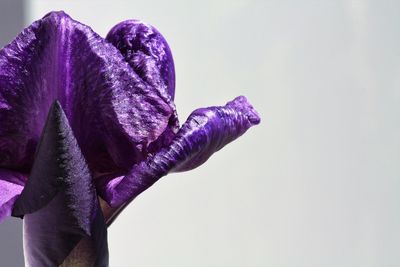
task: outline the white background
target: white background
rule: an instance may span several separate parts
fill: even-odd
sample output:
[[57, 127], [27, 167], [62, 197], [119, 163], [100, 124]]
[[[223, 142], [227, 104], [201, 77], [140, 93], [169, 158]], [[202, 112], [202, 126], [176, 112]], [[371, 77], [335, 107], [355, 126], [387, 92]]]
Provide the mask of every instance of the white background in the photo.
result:
[[238, 95], [246, 95], [262, 116], [262, 123], [216, 154], [203, 166], [188, 173], [169, 175], [138, 197], [124, 212], [109, 230], [111, 266], [237, 267], [276, 266], [301, 267], [400, 266], [400, 98], [400, 4], [396, 1], [288, 1], [236, 0], [168, 1], [32, 0], [25, 3], [24, 26], [53, 10], [64, 10], [74, 18], [90, 26], [103, 37], [115, 23], [130, 18], [142, 19], [158, 28], [170, 44], [175, 59], [177, 80], [176, 103], [182, 123], [194, 108], [222, 104]]

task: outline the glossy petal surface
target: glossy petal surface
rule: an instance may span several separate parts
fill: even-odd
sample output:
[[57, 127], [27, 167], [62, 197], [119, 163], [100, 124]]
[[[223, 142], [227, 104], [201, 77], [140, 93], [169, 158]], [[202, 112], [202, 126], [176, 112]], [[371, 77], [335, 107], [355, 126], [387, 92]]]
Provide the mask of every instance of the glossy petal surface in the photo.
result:
[[104, 179], [98, 186], [102, 197], [113, 207], [117, 207], [127, 203], [133, 199], [139, 194], [148, 188], [163, 176], [172, 171], [186, 171], [198, 167], [208, 159], [212, 154], [240, 136], [252, 126], [259, 123], [260, 119], [257, 113], [244, 97], [239, 97], [221, 107], [214, 107], [198, 109], [191, 114], [178, 133], [168, 148], [165, 148], [138, 164], [134, 166], [128, 175], [119, 177], [114, 179]]
[[0, 51], [0, 167], [21, 170], [28, 170], [32, 167], [34, 153], [44, 124], [48, 109], [53, 101], [58, 99], [65, 111], [75, 135], [91, 170], [97, 173], [116, 172], [129, 169], [133, 164], [143, 159], [147, 152], [147, 148], [165, 132], [174, 111], [158, 91], [136, 74], [116, 48], [95, 33], [88, 27], [72, 19], [63, 12], [52, 12], [25, 29], [15, 40]]
[[175, 89], [175, 74], [173, 58], [171, 51], [165, 39], [156, 28], [138, 20], [128, 20], [120, 23], [113, 27], [107, 35], [106, 40], [112, 43], [121, 53], [129, 64], [138, 74], [143, 80], [159, 90], [161, 95], [169, 95], [171, 99], [174, 99]]
[[[50, 109], [49, 114], [36, 155], [32, 172], [20, 196], [14, 205], [13, 216], [24, 216], [24, 250], [26, 261], [29, 266], [59, 266], [82, 238], [91, 237], [101, 234], [102, 238], [95, 237], [106, 243], [106, 233], [104, 219], [99, 217], [99, 207], [96, 192], [92, 183], [92, 177], [64, 113], [59, 103], [55, 102]], [[103, 251], [95, 256], [108, 258], [107, 246], [103, 244], [98, 244]]]
[[148, 152], [153, 153], [159, 149], [169, 144], [179, 128], [179, 123], [174, 102], [173, 101], [175, 93], [175, 72], [172, 54], [166, 41], [159, 31], [152, 26], [143, 22], [136, 20], [128, 20], [120, 23], [113, 27], [107, 35], [106, 40], [113, 44], [121, 53], [132, 68], [142, 79], [148, 85], [156, 90], [161, 98], [170, 105], [171, 109], [174, 111], [170, 119], [168, 126], [165, 130], [160, 138], [149, 146]]

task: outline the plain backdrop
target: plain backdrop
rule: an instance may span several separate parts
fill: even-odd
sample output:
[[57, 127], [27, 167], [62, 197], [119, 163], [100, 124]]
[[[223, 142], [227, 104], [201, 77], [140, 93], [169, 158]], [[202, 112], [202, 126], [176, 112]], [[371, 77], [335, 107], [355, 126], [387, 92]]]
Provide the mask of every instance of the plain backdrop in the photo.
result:
[[[246, 267], [270, 266], [285, 267], [341, 267], [400, 266], [400, 88], [400, 5], [398, 1], [367, 1], [347, 0], [329, 1], [205, 0], [201, 1], [45, 0], [26, 1], [23, 6], [15, 7], [16, 0], [1, 1], [0, 6], [1, 45], [7, 43], [25, 26], [52, 10], [64, 10], [74, 18], [90, 26], [103, 37], [114, 24], [129, 18], [140, 19], [153, 25], [165, 36], [172, 50], [176, 67], [176, 105], [182, 123], [195, 108], [222, 104], [238, 95], [246, 95], [262, 116], [262, 123], [212, 157], [206, 164], [191, 172], [168, 175], [138, 197], [123, 213], [109, 230], [110, 266], [165, 267]], [[20, 223], [17, 219], [10, 219], [0, 226], [0, 266], [22, 266]]]

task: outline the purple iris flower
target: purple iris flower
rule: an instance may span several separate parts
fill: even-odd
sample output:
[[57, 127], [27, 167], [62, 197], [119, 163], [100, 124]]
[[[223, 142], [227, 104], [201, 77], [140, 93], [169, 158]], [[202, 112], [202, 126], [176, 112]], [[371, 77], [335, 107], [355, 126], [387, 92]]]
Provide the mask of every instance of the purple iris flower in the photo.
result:
[[96, 34], [91, 28], [76, 21], [63, 12], [51, 12], [28, 27], [0, 51], [0, 221], [10, 215], [24, 218], [24, 250], [26, 264], [30, 266], [91, 266], [108, 266], [107, 227], [130, 201], [166, 174], [194, 169], [203, 163], [215, 152], [234, 140], [260, 121], [258, 114], [243, 96], [237, 97], [225, 105], [196, 109], [180, 127], [174, 103], [175, 73], [171, 52], [165, 40], [154, 27], [136, 20], [125, 21], [112, 28], [105, 39]]

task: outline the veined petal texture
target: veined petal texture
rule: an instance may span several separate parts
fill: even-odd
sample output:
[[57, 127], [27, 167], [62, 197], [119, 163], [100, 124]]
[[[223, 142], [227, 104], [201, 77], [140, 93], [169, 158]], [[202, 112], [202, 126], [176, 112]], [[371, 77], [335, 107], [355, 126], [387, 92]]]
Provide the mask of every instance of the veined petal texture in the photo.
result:
[[150, 84], [159, 90], [161, 95], [167, 98], [167, 94], [172, 99], [174, 99], [175, 89], [175, 72], [173, 59], [171, 51], [165, 39], [157, 29], [148, 24], [138, 20], [126, 20], [113, 27], [107, 35], [106, 40], [113, 44], [121, 53], [129, 64], [143, 80]]
[[165, 39], [157, 29], [148, 24], [138, 20], [126, 20], [113, 27], [107, 35], [106, 40], [113, 44], [121, 53], [125, 59], [137, 74], [141, 77], [144, 82], [157, 91], [164, 101], [168, 103], [174, 112], [170, 118], [168, 126], [165, 130], [160, 138], [149, 146], [148, 152], [152, 153], [169, 144], [176, 133], [179, 129], [179, 122], [174, 102], [173, 101], [175, 93], [175, 74], [174, 63], [171, 51]]
[[172, 171], [185, 171], [193, 169], [199, 166], [203, 163], [214, 153], [243, 134], [252, 126], [259, 123], [260, 119], [257, 113], [244, 96], [241, 96], [221, 107], [214, 107], [198, 109], [191, 114], [169, 146], [150, 156], [145, 160], [135, 165], [127, 175], [111, 179], [104, 178], [99, 182], [98, 187], [99, 192], [103, 199], [108, 202], [111, 207], [118, 207], [127, 203], [156, 182], [161, 177]]
[[94, 174], [116, 172], [130, 169], [133, 164], [139, 162], [145, 157], [148, 148], [166, 130], [174, 110], [159, 91], [143, 80], [131, 67], [117, 48], [99, 36], [90, 28], [72, 19], [63, 12], [52, 12], [25, 29], [15, 40], [0, 51], [0, 168], [8, 168], [27, 171], [32, 167], [33, 157], [48, 110], [52, 102], [57, 99], [63, 108], [88, 164]]

